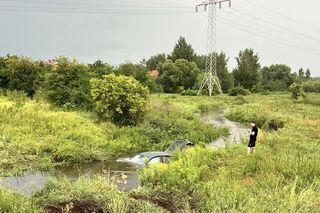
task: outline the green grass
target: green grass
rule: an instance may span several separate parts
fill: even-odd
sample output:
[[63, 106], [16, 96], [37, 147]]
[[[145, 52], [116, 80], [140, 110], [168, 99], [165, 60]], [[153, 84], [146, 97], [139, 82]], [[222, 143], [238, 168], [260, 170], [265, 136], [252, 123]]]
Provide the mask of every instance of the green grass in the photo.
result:
[[[161, 97], [164, 101], [168, 98], [172, 104], [178, 106], [186, 105], [185, 111], [201, 111], [201, 104], [214, 105], [224, 105], [227, 117], [233, 120], [246, 123], [255, 120], [265, 129], [261, 129], [257, 145], [257, 154], [249, 156], [246, 153], [247, 140], [240, 145], [228, 147], [226, 149], [213, 151], [194, 149], [181, 154], [170, 165], [149, 168], [141, 174], [145, 184], [145, 191], [139, 192], [148, 196], [155, 196], [155, 194], [165, 194], [162, 198], [172, 200], [173, 196], [176, 200], [176, 209], [185, 206], [198, 212], [320, 212], [320, 107], [301, 100], [297, 102], [290, 99], [290, 94], [284, 93], [273, 93], [267, 96], [253, 95], [245, 96], [245, 102], [238, 104], [236, 99], [227, 96], [209, 97], [177, 97], [170, 100], [170, 96]], [[278, 121], [284, 122], [284, 127], [271, 132], [267, 124]], [[320, 94], [308, 94], [308, 99], [315, 100], [320, 98]], [[194, 100], [198, 105], [191, 104]]]
[[2, 189], [0, 189], [0, 212], [5, 213], [22, 213], [20, 212], [29, 213], [39, 213], [43, 211], [35, 205], [31, 200], [31, 199], [26, 198], [13, 192], [9, 192]]
[[[132, 209], [138, 209], [142, 212], [160, 211], [212, 212], [320, 212], [320, 108], [316, 103], [320, 98], [320, 94], [308, 94], [308, 100], [293, 101], [288, 93], [272, 93], [268, 95], [253, 94], [240, 99], [236, 97], [221, 96], [209, 97], [190, 97], [175, 95], [153, 95], [144, 122], [135, 127], [119, 128], [107, 122], [99, 122], [92, 114], [84, 112], [67, 112], [52, 108], [45, 103], [38, 103], [27, 101], [25, 105], [18, 107], [5, 98], [1, 98], [0, 108], [5, 116], [0, 119], [1, 143], [0, 150], [3, 157], [0, 164], [2, 172], [10, 173], [15, 170], [29, 169], [27, 165], [39, 165], [39, 168], [53, 166], [57, 163], [72, 163], [105, 158], [109, 156], [141, 151], [144, 146], [150, 150], [163, 148], [172, 140], [178, 138], [190, 139], [201, 145], [226, 134], [226, 130], [213, 128], [204, 124], [192, 114], [212, 110], [224, 110], [229, 119], [245, 123], [256, 120], [261, 127], [255, 155], [247, 155], [246, 150], [247, 140], [238, 145], [229, 146], [224, 149], [209, 150], [200, 146], [176, 154], [171, 164], [152, 166], [140, 172], [143, 187], [127, 194], [119, 192], [100, 178], [90, 180], [81, 178], [77, 183], [59, 179], [50, 181], [45, 188], [30, 199], [12, 197], [13, 202], [17, 199], [22, 199], [30, 205], [36, 200], [36, 204], [42, 207], [50, 205], [66, 205], [70, 202], [87, 198], [97, 206], [110, 210], [128, 212]], [[276, 131], [267, 127], [283, 121], [283, 126]], [[54, 161], [57, 152], [63, 162]], [[40, 132], [45, 143], [38, 139]]]
[[71, 209], [80, 206], [84, 208], [89, 212], [90, 206], [100, 210], [103, 212], [117, 212], [121, 213], [130, 212], [148, 213], [151, 212], [160, 213], [165, 212], [163, 209], [144, 201], [138, 201], [130, 197], [126, 194], [122, 192], [119, 192], [115, 186], [108, 182], [108, 178], [103, 176], [97, 176], [90, 179], [82, 177], [75, 181], [71, 181], [65, 178], [53, 179], [48, 182], [44, 188], [33, 195], [36, 204], [44, 209], [50, 209], [53, 207], [58, 208], [62, 208], [62, 207]]
[[25, 171], [33, 171], [50, 169], [57, 165], [63, 165], [103, 160], [110, 157], [127, 156], [143, 151], [164, 150], [173, 140], [180, 139], [187, 139], [192, 141], [197, 144], [203, 145], [228, 133], [226, 129], [214, 129], [211, 125], [205, 124], [190, 112], [182, 112], [177, 108], [169, 104], [164, 104], [160, 102], [150, 103], [148, 111], [143, 122], [136, 126], [128, 127], [118, 127], [107, 121], [100, 121], [95, 114], [89, 112], [73, 111], [66, 111], [51, 106], [45, 102], [37, 102], [28, 100], [24, 103], [17, 106], [14, 97], [11, 101], [1, 96], [0, 101], [0, 153], [2, 157], [0, 161], [0, 176], [19, 174]]

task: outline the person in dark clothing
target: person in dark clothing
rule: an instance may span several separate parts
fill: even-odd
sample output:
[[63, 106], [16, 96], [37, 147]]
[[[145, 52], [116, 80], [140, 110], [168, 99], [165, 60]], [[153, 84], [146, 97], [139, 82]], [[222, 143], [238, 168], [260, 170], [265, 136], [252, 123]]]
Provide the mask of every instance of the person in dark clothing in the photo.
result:
[[248, 154], [252, 153], [251, 152], [255, 153], [256, 140], [257, 140], [258, 133], [258, 129], [254, 121], [253, 120], [250, 124], [252, 128], [251, 130], [248, 130], [250, 134], [250, 137], [248, 147]]

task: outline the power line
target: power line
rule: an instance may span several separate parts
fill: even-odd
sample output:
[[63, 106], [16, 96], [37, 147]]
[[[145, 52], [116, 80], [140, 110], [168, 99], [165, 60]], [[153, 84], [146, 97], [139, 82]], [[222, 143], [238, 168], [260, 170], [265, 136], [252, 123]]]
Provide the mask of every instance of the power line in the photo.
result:
[[261, 8], [272, 13], [285, 18], [292, 21], [296, 23], [299, 23], [310, 28], [317, 29], [315, 30], [320, 30], [320, 27], [318, 26], [311, 25], [310, 23], [303, 22], [300, 20], [283, 14], [279, 12], [266, 7], [259, 4], [258, 3], [247, 0], [243, 0], [246, 1], [248, 3], [253, 5], [259, 8]]
[[249, 17], [254, 18], [262, 22], [266, 23], [270, 25], [275, 26], [290, 32], [293, 33], [297, 34], [306, 38], [311, 39], [315, 41], [320, 42], [320, 39], [314, 37], [297, 31], [293, 30], [289, 28], [272, 22], [261, 18], [259, 17], [254, 16], [250, 14], [246, 13], [234, 8], [231, 9], [241, 14], [245, 15]]
[[[282, 38], [271, 35], [267, 36], [267, 35], [269, 35], [264, 32], [258, 31], [254, 29], [250, 29], [248, 26], [231, 21], [225, 18], [221, 19], [218, 19], [218, 22], [220, 22], [224, 24], [230, 25], [236, 28], [246, 32], [250, 33], [250, 35], [256, 35], [260, 37], [263, 37], [269, 40], [272, 40], [283, 45], [293, 48], [302, 50], [319, 56], [320, 52], [314, 51], [316, 50], [311, 50], [307, 47], [300, 46], [290, 42]], [[205, 17], [207, 16], [202, 16]]]
[[15, 6], [13, 7], [9, 5], [0, 5], [0, 10], [4, 11], [5, 12], [27, 12], [58, 13], [62, 13], [89, 14], [138, 14], [136, 15], [143, 14], [153, 14], [157, 15], [160, 14], [194, 14], [193, 12], [183, 11], [175, 10], [177, 11], [169, 10], [139, 10], [133, 9], [135, 10], [111, 9], [99, 9], [101, 10], [94, 9], [72, 8], [56, 7], [52, 7], [30, 6]]
[[[283, 31], [275, 29], [271, 28], [267, 26], [262, 26], [261, 23], [255, 22], [251, 19], [248, 19], [242, 16], [225, 11], [223, 12], [227, 14], [228, 14], [237, 18], [240, 18], [246, 21], [254, 24], [264, 28], [268, 27], [271, 30], [275, 32], [281, 34], [279, 35], [283, 35]], [[289, 33], [291, 34], [286, 34], [286, 36], [289, 36], [293, 38], [302, 42], [307, 43], [312, 45], [316, 44], [315, 43], [308, 40], [306, 40], [302, 38], [299, 37], [295, 34]], [[314, 47], [309, 47], [312, 48]], [[320, 49], [319, 50], [320, 52]]]
[[113, 7], [120, 8], [136, 8], [155, 9], [193, 9], [193, 7], [179, 6], [160, 6], [154, 5], [150, 6], [140, 5], [126, 5], [112, 4], [92, 3], [75, 2], [55, 1], [50, 1], [30, 0], [0, 0], [0, 2], [17, 3], [21, 3], [25, 4], [28, 3], [49, 5], [57, 5], [61, 6], [62, 5], [81, 6], [100, 7], [104, 7], [109, 8]]

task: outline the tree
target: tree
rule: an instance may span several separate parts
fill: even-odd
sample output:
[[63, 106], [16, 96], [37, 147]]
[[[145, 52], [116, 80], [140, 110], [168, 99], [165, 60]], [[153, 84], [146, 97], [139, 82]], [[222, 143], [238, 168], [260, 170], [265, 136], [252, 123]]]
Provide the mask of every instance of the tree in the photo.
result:
[[216, 55], [216, 68], [218, 77], [220, 81], [221, 87], [223, 92], [226, 93], [233, 87], [233, 81], [232, 76], [228, 71], [227, 62], [228, 64], [228, 59], [225, 54], [226, 53], [221, 52], [221, 53]]
[[123, 63], [125, 64], [121, 64], [115, 72], [116, 75], [132, 76], [134, 78], [140, 82], [140, 83], [145, 84], [148, 80], [149, 79], [148, 72], [145, 68], [137, 64], [129, 63]]
[[237, 67], [235, 68], [233, 72], [233, 76], [235, 81], [235, 85], [242, 85], [245, 89], [250, 89], [259, 82], [259, 71], [260, 67], [259, 58], [258, 54], [254, 53], [253, 49], [245, 49], [244, 51], [240, 51], [239, 55], [236, 59], [237, 63]]
[[150, 57], [146, 62], [146, 66], [148, 70], [154, 70], [158, 68], [159, 64], [163, 63], [165, 62], [167, 57], [166, 58], [166, 54], [162, 53], [164, 54], [158, 54]]
[[8, 88], [9, 80], [8, 74], [6, 68], [6, 62], [7, 58], [5, 57], [0, 57], [0, 88], [5, 89], [7, 89]]
[[52, 69], [46, 76], [45, 86], [45, 90], [48, 100], [52, 103], [56, 105], [71, 108], [77, 108], [92, 109], [92, 100], [90, 94], [90, 85], [89, 80], [93, 77], [91, 72], [89, 72], [89, 68], [87, 65], [79, 64], [76, 60], [70, 61], [66, 58], [62, 57], [57, 60], [57, 67]]
[[292, 73], [291, 72], [291, 68], [286, 65], [280, 64], [274, 64], [276, 65], [272, 65], [269, 67], [264, 67], [261, 69], [262, 83], [263, 87], [265, 90], [276, 91], [283, 91], [287, 90], [290, 85], [294, 82], [294, 77]]
[[195, 55], [194, 61], [197, 65], [200, 70], [204, 71], [206, 68], [206, 62], [207, 56], [205, 55]]
[[167, 60], [165, 63], [161, 64], [159, 68], [160, 76], [158, 81], [163, 87], [164, 92], [173, 93], [181, 92], [181, 90], [185, 90], [193, 88], [197, 80], [197, 76], [200, 74], [200, 70], [198, 69], [196, 64], [193, 62], [188, 62], [187, 60], [183, 59], [179, 59], [175, 62], [171, 61], [172, 60]]
[[143, 117], [146, 110], [147, 99], [149, 94], [148, 90], [144, 87], [136, 80], [132, 77], [122, 76], [118, 76], [111, 74], [112, 75], [103, 76], [103, 79], [97, 79], [95, 78], [90, 80], [92, 97], [96, 104], [96, 109], [102, 118], [108, 118], [112, 120], [115, 124], [122, 125], [128, 125], [137, 124]]
[[304, 79], [305, 75], [303, 68], [300, 68], [298, 72], [298, 75], [301, 80]]
[[103, 75], [108, 75], [114, 72], [114, 67], [106, 63], [104, 63], [100, 60], [98, 60], [93, 63], [94, 64], [89, 64], [90, 70], [92, 73], [93, 71], [93, 75], [98, 78], [102, 78]]
[[29, 97], [33, 97], [41, 82], [41, 71], [40, 64], [41, 63], [32, 61], [32, 59], [25, 57], [10, 56], [6, 59], [5, 64], [6, 75], [7, 79], [8, 89], [12, 90], [16, 90], [25, 92]]
[[177, 43], [176, 43], [174, 48], [171, 54], [171, 55], [168, 56], [168, 59], [170, 59], [174, 62], [179, 59], [184, 59], [190, 62], [195, 60], [195, 54], [193, 49], [191, 45], [187, 43], [185, 38], [184, 37], [180, 37]]
[[311, 78], [311, 73], [309, 67], [306, 71], [305, 75], [307, 80], [310, 80]]

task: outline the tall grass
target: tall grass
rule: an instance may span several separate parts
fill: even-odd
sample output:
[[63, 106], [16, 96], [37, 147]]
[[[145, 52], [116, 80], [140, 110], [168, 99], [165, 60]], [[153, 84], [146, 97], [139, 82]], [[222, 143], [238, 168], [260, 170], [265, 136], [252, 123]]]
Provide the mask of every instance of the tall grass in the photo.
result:
[[0, 160], [0, 175], [8, 175], [17, 174], [27, 171], [49, 169], [56, 165], [63, 165], [75, 163], [83, 163], [105, 159], [109, 157], [129, 155], [144, 151], [163, 150], [173, 141], [179, 139], [187, 139], [197, 144], [203, 145], [212, 141], [223, 135], [227, 134], [227, 130], [214, 128], [210, 125], [202, 123], [200, 120], [189, 112], [182, 112], [170, 105], [165, 106], [161, 103], [151, 105], [143, 122], [136, 126], [132, 127], [118, 127], [109, 122], [100, 122], [93, 113], [77, 111], [66, 111], [58, 108], [54, 108], [44, 102], [26, 101], [24, 105], [18, 107], [15, 104], [16, 98], [10, 98], [10, 101], [2, 96], [0, 104], [0, 154], [2, 154], [2, 160]]
[[[234, 146], [230, 146], [225, 149], [217, 151], [210, 151], [198, 149], [189, 150], [178, 155], [172, 163], [149, 168], [141, 173], [142, 179], [149, 192], [141, 192], [150, 197], [159, 192], [164, 192], [163, 199], [167, 198], [171, 201], [173, 194], [176, 206], [181, 207], [187, 203], [189, 208], [196, 212], [320, 212], [320, 160], [319, 156], [320, 150], [320, 109], [315, 106], [301, 102], [295, 102], [289, 99], [289, 94], [283, 94], [273, 94], [266, 96], [252, 95], [246, 97], [247, 103], [239, 105], [232, 103], [229, 97], [220, 97], [207, 99], [207, 104], [216, 104], [223, 103], [228, 105], [228, 117], [241, 122], [249, 122], [254, 119], [263, 127], [268, 129], [268, 125], [277, 121], [282, 121], [285, 125], [277, 131], [263, 131], [263, 138], [259, 137], [257, 145], [257, 153], [253, 155], [246, 155], [246, 143]], [[185, 98], [176, 99], [177, 103], [181, 101], [188, 103]], [[320, 98], [316, 95], [311, 96], [315, 98]]]
[[[53, 206], [57, 208], [61, 208], [71, 204], [75, 209], [75, 206], [81, 206], [85, 209], [93, 206], [101, 212], [117, 212], [122, 213], [137, 212], [146, 213], [153, 212], [157, 213], [166, 212], [162, 209], [143, 201], [137, 201], [131, 198], [123, 192], [119, 192], [114, 185], [110, 184], [105, 176], [97, 176], [91, 179], [81, 177], [76, 181], [71, 181], [66, 178], [52, 179], [48, 182], [44, 188], [33, 195], [35, 202], [44, 209], [49, 209]], [[87, 210], [81, 210], [85, 212]]]
[[43, 211], [35, 205], [31, 200], [15, 193], [6, 191], [4, 189], [0, 189], [0, 212], [5, 213], [22, 213], [20, 212], [29, 213], [39, 213]]

